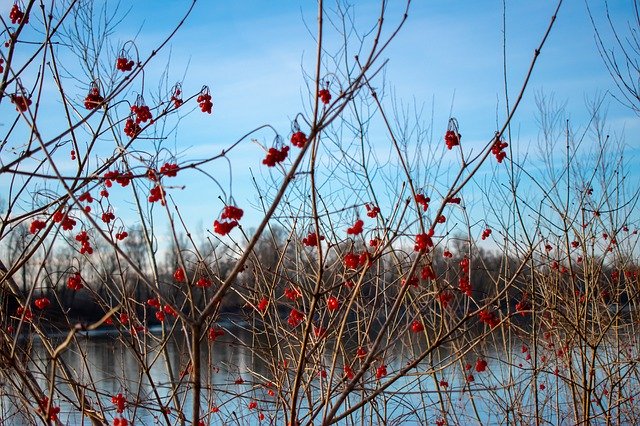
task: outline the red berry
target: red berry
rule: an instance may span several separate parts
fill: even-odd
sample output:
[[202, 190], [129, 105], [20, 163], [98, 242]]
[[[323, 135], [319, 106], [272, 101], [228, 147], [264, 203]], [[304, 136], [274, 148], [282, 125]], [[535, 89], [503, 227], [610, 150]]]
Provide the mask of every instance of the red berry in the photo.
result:
[[337, 298], [333, 296], [332, 296], [327, 299], [327, 308], [331, 311], [335, 311], [339, 308], [340, 304]]

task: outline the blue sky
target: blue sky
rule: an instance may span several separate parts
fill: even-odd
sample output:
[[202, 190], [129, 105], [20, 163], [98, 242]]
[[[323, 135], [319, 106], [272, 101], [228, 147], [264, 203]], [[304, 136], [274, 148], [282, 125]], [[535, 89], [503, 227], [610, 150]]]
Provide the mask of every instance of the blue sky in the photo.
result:
[[[301, 69], [310, 71], [316, 47], [306, 25], [315, 30], [315, 2], [211, 2], [198, 4], [195, 13], [173, 43], [173, 64], [189, 63], [187, 82], [196, 87], [204, 80], [212, 87], [216, 104], [214, 116], [196, 129], [180, 129], [180, 144], [193, 145], [192, 153], [214, 152], [257, 125], [270, 123], [286, 135], [291, 118], [309, 102]], [[504, 119], [504, 95], [502, 69], [502, 2], [448, 1], [413, 2], [408, 21], [385, 55], [389, 60], [386, 70], [386, 82], [399, 100], [424, 104], [429, 113], [434, 102], [434, 127], [444, 130], [450, 111], [458, 118], [465, 141], [485, 143], [496, 129], [496, 119]], [[519, 112], [514, 121], [518, 149], [527, 152], [536, 144], [538, 132], [534, 119], [536, 93], [552, 94], [559, 103], [566, 102], [566, 110], [575, 127], [584, 127], [588, 119], [585, 101], [615, 88], [598, 53], [591, 24], [584, 3], [580, 1], [566, 1], [540, 57]], [[510, 97], [515, 97], [555, 6], [555, 2], [507, 2], [507, 54]], [[243, 160], [234, 160], [234, 195], [241, 204], [255, 202], [255, 195], [249, 185], [247, 168], [251, 167], [259, 176], [261, 152], [248, 142], [237, 154]], [[606, 102], [609, 122], [615, 132], [624, 132], [631, 154], [637, 154], [639, 122], [633, 113], [609, 98]], [[366, 1], [354, 6], [356, 22], [362, 30], [374, 23], [378, 13], [378, 3]], [[621, 6], [623, 2], [612, 2], [613, 20], [623, 23], [630, 9]], [[387, 16], [390, 25], [399, 19], [401, 2], [393, 2]], [[600, 3], [591, 5], [597, 18], [604, 19], [604, 7]], [[259, 219], [257, 215], [249, 215], [250, 221]]]
[[[147, 90], [151, 90], [170, 59], [168, 82], [182, 81], [186, 93], [196, 93], [204, 83], [211, 87], [215, 106], [213, 116], [204, 116], [197, 110], [183, 118], [177, 130], [168, 141], [168, 146], [182, 162], [214, 155], [251, 129], [268, 122], [286, 137], [293, 117], [308, 108], [310, 99], [306, 90], [303, 69], [311, 74], [315, 50], [316, 3], [311, 1], [200, 1], [184, 26], [146, 73]], [[428, 119], [433, 105], [434, 139], [439, 141], [450, 114], [458, 118], [461, 132], [469, 145], [479, 147], [490, 139], [504, 116], [504, 94], [502, 70], [502, 2], [454, 1], [413, 1], [406, 24], [383, 57], [390, 59], [385, 71], [386, 84], [398, 100], [425, 106]], [[584, 126], [588, 117], [584, 101], [615, 88], [598, 53], [584, 1], [569, 0], [564, 3], [555, 26], [542, 52], [513, 127], [515, 139], [512, 143], [522, 152], [528, 152], [536, 143], [538, 132], [535, 123], [535, 93], [554, 94], [558, 102], [566, 102], [566, 109], [575, 127]], [[515, 97], [537, 46], [555, 7], [555, 1], [508, 1], [506, 12], [508, 80], [511, 98]], [[122, 42], [134, 38], [143, 56], [163, 38], [182, 14], [189, 1], [134, 2], [129, 13], [114, 36]], [[172, 191], [193, 223], [208, 229], [223, 205], [217, 198], [221, 193], [199, 174], [188, 171], [180, 174], [175, 185], [186, 185], [186, 191]], [[237, 203], [247, 211], [246, 225], [257, 224], [261, 215], [247, 207], [256, 203], [256, 194], [251, 185], [249, 168], [259, 178], [270, 173], [261, 164], [264, 153], [255, 143], [246, 140], [230, 157], [234, 171], [233, 194]], [[632, 112], [608, 97], [605, 102], [612, 131], [623, 134], [631, 155], [638, 155], [640, 122]], [[379, 11], [378, 1], [359, 1], [353, 8], [356, 28], [363, 31], [375, 24]], [[631, 12], [630, 2], [610, 2], [613, 19], [622, 26]], [[399, 21], [403, 2], [393, 0], [386, 15], [389, 27]], [[228, 170], [227, 162], [221, 161], [209, 170], [226, 186]], [[604, 2], [592, 2], [592, 10], [604, 26]], [[327, 49], [337, 49], [340, 43], [328, 27]], [[272, 136], [263, 132], [255, 137], [267, 146]], [[0, 11], [5, 14], [10, 2], [5, 2]], [[326, 2], [329, 8], [334, 8], [334, 2]], [[380, 144], [389, 143], [381, 137]]]

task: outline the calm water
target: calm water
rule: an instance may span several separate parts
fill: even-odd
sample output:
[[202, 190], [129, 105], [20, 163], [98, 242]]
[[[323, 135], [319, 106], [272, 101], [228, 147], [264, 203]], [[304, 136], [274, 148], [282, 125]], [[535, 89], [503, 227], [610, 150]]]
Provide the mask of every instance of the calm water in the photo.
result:
[[[509, 360], [506, 354], [494, 350], [483, 353], [488, 363], [486, 371], [477, 373], [473, 365], [466, 372], [458, 362], [439, 372], [435, 378], [448, 381], [447, 396], [441, 406], [433, 374], [423, 374], [428, 366], [421, 366], [391, 386], [372, 404], [342, 424], [433, 424], [442, 414], [442, 410], [457, 417], [454, 424], [476, 424], [476, 412], [484, 424], [531, 423], [533, 410], [531, 399], [531, 376], [526, 354], [517, 347]], [[160, 330], [154, 330], [146, 338], [153, 349], [145, 353], [140, 346], [134, 350], [110, 334], [96, 334], [81, 339], [85, 357], [70, 349], [63, 356], [80, 382], [96, 387], [88, 392], [92, 404], [101, 404], [109, 422], [117, 415], [111, 397], [120, 392], [138, 404], [128, 404], [123, 416], [139, 425], [166, 424], [157, 403], [158, 399], [171, 408], [170, 424], [179, 424], [179, 416], [171, 399], [179, 401], [186, 416], [190, 415], [191, 397], [184, 374], [188, 366], [187, 345], [183, 338], [170, 341], [166, 347], [166, 353], [173, 366], [173, 383], [181, 382], [180, 386], [173, 386], [160, 349], [153, 339]], [[230, 344], [231, 340], [251, 342], [251, 335], [240, 327], [228, 326], [226, 335], [203, 349], [203, 361], [211, 367], [205, 385], [212, 392], [206, 392], [203, 410], [216, 406], [219, 411], [207, 414], [206, 421], [210, 424], [226, 424], [249, 425], [282, 424], [282, 418], [274, 418], [276, 400], [264, 385], [273, 375], [273, 370], [246, 345]], [[539, 374], [538, 384], [543, 386], [539, 414], [550, 424], [573, 424], [569, 418], [557, 417], [556, 412], [570, 412], [564, 401], [567, 390], [550, 363], [548, 371]], [[25, 409], [13, 405], [2, 386], [2, 425], [31, 424], [21, 413]], [[55, 401], [61, 408], [60, 419], [63, 424], [89, 424], [88, 420], [81, 417], [71, 403], [61, 398]], [[406, 345], [387, 354], [389, 375], [400, 369], [410, 358]], [[34, 368], [40, 371], [36, 375], [44, 389], [47, 362], [42, 347], [34, 340], [32, 351], [35, 355]], [[309, 400], [316, 400], [329, 379], [318, 376], [308, 394]], [[363, 392], [372, 392], [379, 383], [370, 376], [365, 381]], [[146, 359], [150, 366], [149, 372], [141, 371], [139, 359]], [[466, 380], [467, 374], [473, 374], [472, 393], [467, 391]], [[361, 397], [356, 392], [346, 405], [357, 403]], [[330, 365], [332, 355], [330, 349], [324, 358], [325, 365]], [[627, 378], [637, 385], [637, 370]], [[252, 401], [258, 402], [258, 409], [249, 410], [248, 405]], [[478, 358], [470, 354], [467, 358], [472, 364]], [[334, 385], [340, 381], [334, 377]], [[258, 418], [261, 412], [265, 419]]]

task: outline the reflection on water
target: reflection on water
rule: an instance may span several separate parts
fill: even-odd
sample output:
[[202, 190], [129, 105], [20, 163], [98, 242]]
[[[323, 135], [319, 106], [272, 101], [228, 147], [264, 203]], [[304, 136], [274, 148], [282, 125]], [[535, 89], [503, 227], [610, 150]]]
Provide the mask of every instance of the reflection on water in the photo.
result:
[[[341, 424], [433, 424], [445, 413], [455, 419], [457, 424], [474, 424], [479, 417], [486, 424], [532, 423], [535, 411], [532, 393], [531, 361], [527, 359], [528, 353], [518, 348], [509, 354], [484, 348], [482, 354], [488, 363], [486, 371], [476, 371], [474, 365], [478, 355], [468, 353], [468, 363], [456, 362], [434, 374], [426, 361], [382, 392], [378, 398]], [[119, 393], [125, 395], [128, 403], [122, 416], [137, 424], [179, 424], [182, 417], [190, 418], [192, 394], [189, 390], [189, 370], [188, 343], [183, 333], [176, 333], [162, 346], [161, 330], [157, 329], [141, 337], [145, 342], [137, 342], [128, 335], [106, 334], [81, 337], [79, 346], [71, 348], [63, 354], [69, 373], [81, 384], [87, 386], [87, 400], [105, 413], [109, 423], [118, 415], [110, 398]], [[208, 376], [202, 379], [205, 390], [202, 402], [205, 424], [283, 424], [283, 408], [277, 395], [291, 385], [291, 378], [280, 366], [282, 389], [267, 386], [274, 376], [274, 366], [264, 361], [252, 347], [256, 338], [242, 327], [227, 325], [225, 335], [213, 342], [203, 341], [201, 352]], [[538, 406], [538, 415], [548, 421], [559, 424], [571, 424], [571, 420], [559, 418], [557, 413], [570, 412], [563, 373], [556, 374], [554, 363], [540, 369], [536, 382], [541, 394]], [[318, 370], [307, 372], [314, 378], [312, 387], [307, 388], [301, 403], [303, 408], [314, 405], [328, 385], [329, 377], [322, 376], [322, 367], [331, 365], [334, 349], [327, 346]], [[59, 417], [63, 424], [89, 424], [88, 419], [82, 417], [76, 400], [68, 388], [60, 385], [63, 395], [54, 401], [62, 408]], [[12, 405], [16, 400], [6, 395], [8, 387], [2, 386], [1, 410], [5, 417], [0, 424], [33, 424], [24, 407]], [[392, 348], [385, 357], [389, 376], [401, 369], [417, 352], [410, 344]], [[36, 339], [33, 343], [33, 368], [43, 389], [48, 388], [46, 379], [51, 365], [41, 344]], [[376, 390], [385, 379], [375, 380], [375, 369], [362, 380], [362, 386], [352, 394], [343, 407], [351, 407]], [[331, 384], [339, 391], [344, 384], [340, 377], [343, 366], [338, 365]], [[440, 351], [433, 364], [446, 364], [451, 353]], [[606, 409], [607, 401], [599, 401], [594, 407], [594, 413]], [[637, 387], [638, 382], [635, 369], [628, 382]], [[256, 402], [257, 408], [249, 408], [252, 402]]]

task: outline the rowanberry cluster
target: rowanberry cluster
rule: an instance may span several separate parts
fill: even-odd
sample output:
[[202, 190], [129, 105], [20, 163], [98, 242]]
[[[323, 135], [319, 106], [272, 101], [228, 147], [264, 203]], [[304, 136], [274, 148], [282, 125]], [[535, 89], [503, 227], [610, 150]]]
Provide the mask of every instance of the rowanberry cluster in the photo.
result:
[[445, 142], [448, 149], [450, 150], [454, 147], [459, 145], [460, 141], [461, 135], [456, 132], [452, 130], [448, 130], [445, 135]]
[[492, 328], [496, 327], [499, 323], [499, 319], [495, 313], [496, 312], [491, 312], [486, 309], [482, 309], [478, 314], [480, 321], [488, 325]]
[[422, 206], [423, 211], [425, 211], [428, 209], [430, 201], [430, 197], [426, 197], [423, 193], [418, 193], [415, 195], [415, 199], [416, 203]]
[[25, 112], [32, 103], [31, 99], [25, 96], [21, 95], [11, 95], [11, 102], [15, 105], [16, 109], [16, 111], [21, 112]]
[[347, 253], [344, 257], [343, 260], [345, 267], [349, 269], [357, 269], [361, 266], [366, 266], [370, 260], [370, 253], [366, 250], [359, 254], [352, 252]]
[[76, 272], [70, 276], [69, 277], [67, 281], [67, 287], [72, 290], [76, 291], [81, 289], [83, 288], [82, 279], [80, 272]]
[[304, 314], [297, 310], [297, 309], [293, 308], [290, 312], [290, 313], [287, 320], [288, 324], [293, 328], [297, 327], [304, 319]]
[[318, 91], [318, 96], [323, 104], [329, 104], [329, 103], [331, 100], [331, 94], [328, 89], [322, 89]]
[[64, 231], [65, 230], [72, 230], [76, 223], [74, 219], [69, 216], [68, 212], [63, 214], [61, 210], [57, 210], [54, 214], [52, 218], [55, 223], [60, 223]]
[[86, 109], [91, 110], [95, 109], [99, 106], [104, 102], [104, 98], [100, 94], [98, 86], [94, 83], [93, 83], [84, 101], [84, 105]]
[[156, 185], [150, 190], [150, 194], [148, 197], [148, 201], [152, 203], [160, 201], [161, 205], [165, 206], [165, 200], [164, 198], [166, 193], [162, 186], [158, 185]]
[[451, 301], [453, 300], [453, 294], [447, 291], [442, 291], [438, 296], [438, 300], [440, 303], [443, 309], [446, 309]]
[[232, 205], [227, 205], [229, 206], [225, 206], [221, 214], [221, 219], [237, 220], [241, 220], [243, 216], [243, 210], [237, 207]]
[[14, 24], [23, 24], [21, 23], [27, 24], [28, 22], [28, 16], [25, 16], [24, 12], [21, 10], [17, 2], [15, 2], [11, 10], [10, 11], [9, 17], [13, 25]]
[[[60, 412], [60, 407], [55, 406], [51, 405], [49, 408], [49, 420], [53, 422], [58, 422], [58, 415]], [[49, 398], [45, 396], [39, 401], [39, 406], [38, 411], [42, 413], [47, 413], [47, 409], [49, 405]]]
[[174, 85], [172, 96], [170, 100], [173, 104], [175, 108], [179, 108], [184, 102], [182, 98], [182, 87], [180, 83], [176, 83], [175, 87]]
[[80, 252], [82, 254], [89, 254], [89, 255], [93, 253], [93, 249], [90, 244], [89, 237], [86, 231], [81, 231], [80, 233], [76, 235], [75, 240], [81, 243], [81, 247]]
[[209, 88], [205, 86], [197, 98], [197, 101], [202, 112], [206, 112], [210, 114], [212, 113], [213, 104], [211, 100], [212, 99]]
[[459, 264], [461, 271], [461, 276], [459, 279], [459, 288], [462, 293], [469, 297], [473, 296], [472, 295], [472, 288], [469, 277], [470, 263], [469, 258], [465, 257], [459, 262]]
[[113, 212], [109, 211], [102, 213], [101, 218], [101, 219], [104, 223], [108, 224], [113, 220], [115, 220], [115, 216]]
[[34, 304], [39, 310], [43, 310], [47, 308], [51, 303], [49, 299], [45, 297], [43, 297], [35, 300], [34, 299]]
[[234, 228], [239, 225], [238, 221], [242, 218], [243, 214], [243, 210], [235, 206], [227, 205], [223, 210], [220, 216], [220, 220], [214, 220], [214, 232], [222, 236], [227, 235]]
[[361, 233], [362, 233], [363, 229], [364, 222], [360, 219], [358, 219], [354, 224], [353, 226], [348, 228], [347, 230], [347, 234], [350, 235], [357, 235]]
[[116, 69], [125, 72], [133, 70], [134, 62], [133, 60], [129, 60], [126, 56], [122, 55], [116, 59]]
[[43, 221], [36, 219], [30, 225], [30, 226], [29, 230], [30, 234], [35, 234], [46, 227], [46, 223]]
[[109, 171], [105, 173], [103, 177], [105, 181], [104, 182], [106, 187], [111, 187], [114, 180], [123, 187], [126, 187], [130, 182], [134, 175], [130, 172], [122, 173], [116, 170], [114, 171]]
[[326, 238], [323, 236], [318, 237], [318, 236], [315, 232], [313, 233], [309, 233], [306, 237], [302, 239], [303, 244], [306, 246], [313, 247], [318, 245], [319, 241], [322, 241]]
[[434, 233], [433, 229], [429, 229], [428, 233], [421, 233], [416, 235], [414, 250], [419, 252], [428, 250], [434, 246], [432, 238]]
[[498, 162], [499, 163], [501, 163], [506, 156], [506, 152], [504, 152], [504, 148], [508, 147], [508, 143], [505, 142], [500, 140], [501, 139], [496, 138], [493, 145], [491, 149], [492, 154], [493, 154]]
[[207, 288], [211, 286], [212, 284], [211, 280], [205, 277], [200, 277], [196, 283], [196, 286], [202, 288]]
[[367, 213], [366, 213], [369, 218], [375, 218], [380, 212], [380, 208], [374, 205], [375, 206], [373, 206], [368, 203], [365, 206]]
[[160, 169], [160, 173], [167, 177], [175, 177], [177, 174], [178, 169], [178, 165], [175, 163], [165, 163]]
[[238, 222], [236, 220], [230, 221], [221, 221], [215, 220], [214, 223], [214, 232], [222, 236], [224, 236], [231, 232], [231, 231], [234, 227], [238, 226]]
[[291, 144], [302, 149], [307, 142], [307, 137], [304, 132], [299, 131], [292, 133], [291, 140]]
[[290, 148], [286, 145], [279, 149], [273, 147], [268, 149], [267, 155], [265, 159], [261, 162], [269, 167], [274, 167], [278, 163], [282, 162], [287, 158], [288, 154]]
[[128, 137], [133, 138], [137, 136], [141, 131], [142, 130], [139, 124], [136, 123], [132, 118], [128, 118], [125, 123], [124, 131], [125, 135], [130, 136]]
[[152, 115], [148, 106], [144, 104], [140, 97], [137, 103], [131, 106], [131, 111], [135, 116], [135, 123], [138, 124], [146, 122], [152, 119]]

